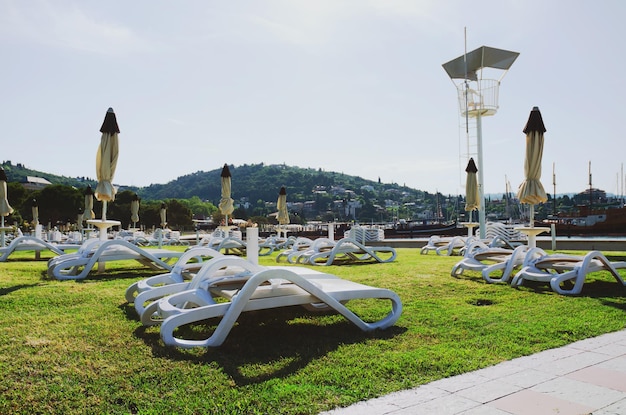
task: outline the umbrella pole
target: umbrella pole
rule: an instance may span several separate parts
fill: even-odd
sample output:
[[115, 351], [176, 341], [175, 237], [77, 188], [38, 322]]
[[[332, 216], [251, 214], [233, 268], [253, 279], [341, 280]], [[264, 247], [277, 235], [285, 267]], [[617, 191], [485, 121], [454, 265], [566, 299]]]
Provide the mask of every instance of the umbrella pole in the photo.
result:
[[0, 225], [2, 229], [1, 230], [1, 246], [4, 247], [5, 247], [5, 229], [4, 231], [5, 224], [5, 220], [4, 216], [1, 216], [1, 225]]
[[107, 205], [107, 201], [103, 201], [102, 218], [103, 221], [106, 221]]
[[478, 172], [479, 200], [479, 229], [480, 235], [478, 236], [482, 239], [486, 239], [486, 213], [485, 209], [484, 186], [483, 152], [482, 139], [482, 121], [480, 112], [477, 112], [476, 120], [477, 130], [477, 150]]

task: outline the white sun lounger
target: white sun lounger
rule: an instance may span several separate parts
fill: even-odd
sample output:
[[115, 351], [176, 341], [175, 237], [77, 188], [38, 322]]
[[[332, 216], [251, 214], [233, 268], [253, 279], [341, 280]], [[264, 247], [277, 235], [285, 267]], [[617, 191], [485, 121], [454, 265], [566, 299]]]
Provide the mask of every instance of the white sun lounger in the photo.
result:
[[[178, 259], [170, 272], [149, 277], [136, 282], [127, 288], [125, 295], [126, 299], [129, 303], [136, 303], [135, 298], [140, 294], [149, 291], [162, 290], [164, 286], [190, 281], [199, 270], [205, 261], [217, 257], [224, 256], [219, 252], [205, 246], [194, 246], [183, 253]], [[137, 302], [142, 305], [146, 300]], [[145, 293], [143, 297], [148, 297]], [[153, 298], [161, 298], [157, 296]]]
[[[157, 301], [155, 307], [150, 307], [149, 321], [153, 323], [161, 320], [161, 336], [165, 344], [184, 348], [199, 347], [214, 347], [222, 344], [242, 312], [298, 305], [302, 305], [309, 309], [332, 309], [341, 314], [364, 331], [388, 328], [398, 320], [402, 311], [402, 305], [398, 296], [391, 290], [373, 287], [342, 279], [332, 275], [301, 267], [262, 267], [237, 257], [224, 256], [206, 262], [190, 284], [191, 289], [164, 297]], [[374, 299], [389, 300], [391, 305], [389, 313], [383, 318], [374, 322], [365, 322], [345, 306], [347, 302], [355, 299]], [[177, 336], [176, 332], [179, 327], [214, 318], [221, 318], [213, 333], [207, 339], [195, 340], [185, 339]], [[218, 302], [213, 298], [221, 297], [227, 301]]]
[[39, 258], [40, 253], [43, 251], [49, 251], [56, 255], [63, 255], [67, 249], [77, 249], [82, 245], [76, 244], [63, 244], [51, 243], [39, 238], [31, 236], [21, 236], [12, 240], [9, 245], [0, 249], [0, 262], [6, 262], [12, 254], [19, 251], [31, 251], [35, 252], [35, 258]]
[[[434, 251], [439, 254], [442, 249], [444, 250], [448, 248], [450, 244], [454, 239], [455, 242], [459, 239], [455, 237], [444, 237], [437, 235], [433, 235], [429, 237], [426, 245], [423, 246], [420, 250], [420, 254], [425, 255], [429, 253], [430, 251]], [[464, 241], [463, 245], [466, 243]]]
[[288, 257], [288, 262], [292, 264], [298, 263], [303, 264], [307, 264], [311, 256], [317, 253], [325, 252], [329, 251], [335, 247], [337, 242], [328, 238], [324, 237], [320, 237], [312, 241], [311, 245], [307, 249], [301, 250], [298, 252], [293, 254]]
[[[297, 259], [299, 255], [308, 250], [309, 250], [314, 243], [314, 240], [306, 237], [297, 237], [290, 247], [284, 251], [279, 253], [276, 258], [276, 262], [280, 262], [284, 258], [288, 262], [292, 264], [297, 263]], [[317, 239], [323, 239], [322, 237]]]
[[319, 251], [305, 254], [298, 259], [298, 263], [304, 263], [312, 265], [330, 265], [342, 263], [353, 263], [372, 262], [385, 263], [394, 261], [397, 254], [394, 248], [382, 246], [368, 246], [350, 238], [343, 238], [335, 243], [331, 248], [320, 249]]
[[167, 261], [178, 259], [183, 252], [160, 249], [144, 249], [122, 239], [117, 239], [102, 241], [98, 239], [91, 239], [84, 242], [76, 253], [63, 254], [49, 260], [47, 272], [49, 276], [62, 280], [85, 278], [97, 263], [102, 262], [125, 260], [135, 260], [154, 269], [164, 269], [170, 271], [174, 265]]
[[466, 271], [473, 271], [480, 272], [484, 280], [490, 283], [503, 282], [508, 284], [513, 274], [514, 270], [522, 265], [526, 256], [528, 249], [526, 245], [519, 246], [514, 249], [510, 249], [497, 247], [490, 247], [483, 242], [479, 241], [475, 241], [467, 248], [463, 258], [452, 267], [451, 276], [457, 277], [461, 275]]
[[[600, 251], [591, 251], [582, 257], [558, 254], [537, 256], [534, 260], [525, 261], [523, 268], [514, 276], [510, 284], [514, 286], [521, 286], [526, 281], [536, 281], [549, 283], [553, 291], [565, 295], [573, 295], [580, 294], [588, 274], [601, 271], [608, 271], [622, 286], [626, 286], [625, 278], [617, 271], [626, 269], [626, 261], [611, 262]], [[565, 282], [573, 283], [572, 288], [566, 288]]]
[[[174, 282], [152, 287], [137, 294], [136, 297], [128, 302], [133, 302], [136, 311], [142, 323], [147, 326], [160, 324], [164, 318], [158, 313], [158, 304], [159, 300], [165, 297], [185, 291], [200, 288], [204, 288], [213, 283], [224, 280], [231, 282], [249, 278], [253, 272], [261, 270], [263, 268], [239, 257], [230, 255], [221, 255], [203, 263], [201, 268], [194, 274], [190, 280], [179, 282]], [[169, 274], [162, 274], [166, 276]]]
[[200, 241], [200, 245], [206, 246], [211, 248], [217, 251], [227, 254], [233, 254], [242, 256], [246, 255], [247, 246], [245, 242], [240, 238], [235, 236], [225, 236], [227, 237], [217, 236], [212, 234], [209, 238], [204, 238]]

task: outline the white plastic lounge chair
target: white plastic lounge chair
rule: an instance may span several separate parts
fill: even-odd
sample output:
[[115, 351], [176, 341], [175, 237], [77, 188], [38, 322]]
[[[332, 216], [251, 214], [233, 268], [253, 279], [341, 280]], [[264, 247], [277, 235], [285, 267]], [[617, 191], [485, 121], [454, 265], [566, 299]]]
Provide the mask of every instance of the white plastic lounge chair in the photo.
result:
[[146, 326], [160, 324], [163, 320], [162, 316], [158, 313], [158, 303], [161, 298], [182, 292], [199, 288], [205, 288], [209, 285], [220, 281], [227, 280], [230, 282], [237, 281], [246, 280], [255, 272], [264, 268], [238, 257], [230, 255], [221, 255], [203, 263], [201, 268], [190, 280], [181, 282], [175, 282], [153, 287], [150, 289], [139, 293], [133, 300], [135, 309], [142, 323]]
[[121, 239], [117, 239], [102, 241], [98, 239], [90, 239], [83, 243], [76, 253], [63, 254], [48, 261], [48, 275], [60, 280], [77, 279], [84, 279], [96, 264], [102, 262], [125, 260], [135, 260], [154, 269], [164, 269], [170, 271], [173, 265], [168, 262], [181, 256], [182, 252], [159, 249], [145, 249]]
[[464, 255], [466, 249], [474, 242], [479, 240], [476, 236], [465, 237], [459, 236], [455, 236], [446, 244], [435, 249], [436, 255], [445, 255], [449, 256], [458, 255]]
[[426, 245], [421, 248], [420, 254], [425, 255], [432, 251], [437, 251], [437, 249], [448, 246], [450, 242], [455, 238], [451, 237], [444, 237], [436, 235], [429, 236], [429, 238]]
[[[510, 249], [497, 247], [490, 247], [483, 242], [479, 241], [474, 241], [467, 249], [462, 260], [453, 266], [451, 273], [452, 276], [457, 277], [461, 275], [466, 271], [475, 271], [480, 272], [484, 280], [490, 283], [502, 282], [507, 283], [510, 281], [514, 270], [522, 265], [527, 253], [528, 249], [527, 245], [521, 245], [514, 249]], [[496, 275], [499, 271], [500, 275]]]
[[293, 254], [288, 257], [288, 262], [293, 264], [295, 263], [306, 264], [309, 260], [312, 255], [323, 252], [327, 252], [334, 248], [337, 242], [325, 237], [321, 237], [314, 240], [308, 248]]
[[362, 244], [366, 244], [370, 242], [381, 241], [385, 239], [384, 229], [355, 225], [350, 228], [349, 230], [344, 233], [344, 237], [352, 239], [361, 242]]
[[514, 227], [516, 225], [510, 225], [498, 222], [490, 222], [486, 224], [485, 238], [490, 241], [497, 237], [501, 240], [501, 243], [507, 243], [511, 249], [515, 248], [527, 240], [527, 237]]
[[214, 233], [209, 236], [204, 238], [200, 241], [200, 245], [206, 246], [211, 248], [217, 251], [228, 254], [234, 254], [242, 256], [246, 256], [246, 243], [238, 237], [234, 236], [218, 236]]
[[282, 252], [278, 254], [276, 258], [276, 262], [280, 262], [283, 258], [287, 260], [287, 262], [292, 263], [292, 264], [297, 262], [297, 257], [307, 250], [310, 249], [314, 242], [312, 239], [304, 237], [297, 237], [293, 242], [289, 248]]
[[[298, 305], [302, 305], [311, 310], [320, 309], [332, 309], [341, 314], [364, 331], [388, 328], [398, 320], [402, 311], [402, 304], [397, 294], [390, 290], [368, 286], [302, 267], [262, 267], [236, 257], [222, 257], [206, 262], [198, 275], [204, 272], [205, 268], [222, 273], [216, 276], [204, 275], [202, 279], [195, 279], [191, 283], [202, 282], [201, 286], [162, 298], [156, 304], [152, 317], [163, 318], [160, 331], [164, 344], [183, 348], [200, 347], [216, 347], [222, 344], [242, 312]], [[391, 301], [391, 310], [383, 319], [370, 323], [364, 321], [346, 307], [345, 303], [354, 299], [379, 299]], [[191, 340], [177, 337], [176, 331], [179, 327], [215, 318], [221, 318], [215, 330], [208, 338], [200, 340]], [[236, 268], [236, 273], [230, 273], [224, 268], [224, 264]], [[226, 302], [216, 302], [215, 297], [226, 299]]]
[[258, 247], [259, 247], [258, 256], [267, 256], [279, 249], [279, 245], [281, 245], [283, 241], [279, 240], [279, 238], [275, 236], [271, 236], [264, 239], [259, 238]]
[[9, 245], [0, 249], [0, 262], [6, 262], [12, 254], [19, 251], [35, 251], [35, 258], [39, 258], [41, 251], [49, 251], [56, 255], [63, 255], [67, 249], [77, 249], [81, 246], [78, 244], [61, 244], [51, 243], [39, 238], [31, 236], [19, 236], [11, 241]]
[[267, 256], [279, 250], [285, 249], [291, 246], [295, 242], [296, 238], [292, 236], [288, 238], [279, 237], [275, 235], [272, 235], [264, 239], [259, 239], [259, 256]]
[[357, 241], [350, 238], [344, 238], [334, 243], [333, 247], [325, 247], [312, 252], [307, 252], [298, 258], [298, 263], [304, 263], [312, 265], [330, 265], [343, 263], [372, 262], [385, 263], [394, 261], [396, 257], [396, 252], [394, 248], [381, 246], [367, 246]]
[[[220, 252], [216, 251], [211, 248], [203, 246], [194, 246], [183, 253], [178, 259], [170, 272], [149, 277], [131, 284], [127, 289], [125, 294], [126, 300], [130, 303], [136, 303], [135, 299], [138, 295], [147, 291], [153, 291], [167, 285], [176, 284], [190, 281], [206, 261], [213, 258], [223, 256]], [[139, 301], [140, 305], [147, 300]], [[153, 298], [159, 298], [158, 296]]]
[[[526, 281], [536, 281], [549, 283], [553, 291], [565, 295], [573, 295], [580, 294], [588, 274], [601, 271], [608, 271], [621, 285], [626, 286], [625, 278], [617, 271], [626, 269], [626, 261], [611, 262], [600, 251], [591, 251], [582, 257], [557, 254], [540, 256], [532, 260], [525, 262], [525, 266], [515, 275], [511, 283], [514, 286], [521, 286]], [[571, 288], [566, 288], [567, 281], [573, 284]]]

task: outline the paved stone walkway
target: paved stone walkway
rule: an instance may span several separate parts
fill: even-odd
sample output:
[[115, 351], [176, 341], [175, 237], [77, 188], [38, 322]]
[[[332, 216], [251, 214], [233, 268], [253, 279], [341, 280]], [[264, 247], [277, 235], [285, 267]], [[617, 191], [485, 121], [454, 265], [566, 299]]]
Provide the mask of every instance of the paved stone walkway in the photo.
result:
[[562, 347], [519, 358], [480, 370], [440, 380], [409, 390], [397, 392], [378, 398], [322, 413], [326, 415], [429, 415], [578, 415], [582, 414], [605, 415], [626, 415], [626, 330], [616, 332], [581, 341]]

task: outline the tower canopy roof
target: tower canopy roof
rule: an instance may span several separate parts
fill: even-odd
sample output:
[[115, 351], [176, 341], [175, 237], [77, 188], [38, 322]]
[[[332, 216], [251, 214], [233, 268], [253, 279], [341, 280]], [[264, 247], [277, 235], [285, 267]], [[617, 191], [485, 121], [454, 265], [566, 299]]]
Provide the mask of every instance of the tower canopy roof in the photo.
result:
[[478, 78], [476, 72], [484, 68], [493, 68], [497, 69], [508, 70], [519, 55], [519, 53], [485, 46], [482, 46], [476, 49], [450, 61], [442, 65], [444, 69], [451, 79], [466, 79], [476, 81]]

